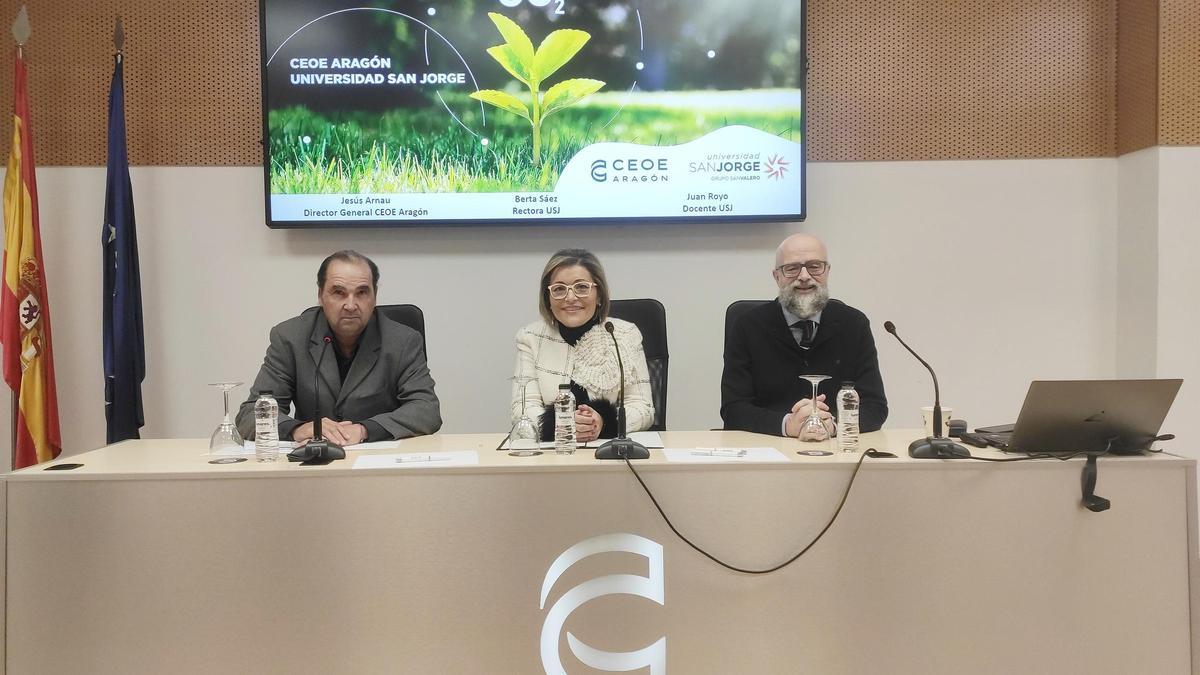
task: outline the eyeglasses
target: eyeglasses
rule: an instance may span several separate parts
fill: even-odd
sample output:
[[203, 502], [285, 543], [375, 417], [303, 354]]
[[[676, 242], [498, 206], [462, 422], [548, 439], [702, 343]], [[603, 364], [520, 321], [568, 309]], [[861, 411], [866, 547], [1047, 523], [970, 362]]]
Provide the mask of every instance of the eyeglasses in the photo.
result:
[[829, 268], [829, 264], [826, 261], [816, 260], [800, 263], [792, 263], [781, 265], [775, 269], [786, 278], [793, 279], [799, 276], [801, 269], [806, 269], [811, 277], [818, 277], [824, 274]]
[[556, 300], [562, 300], [568, 297], [568, 292], [573, 292], [577, 298], [585, 298], [590, 296], [593, 288], [598, 287], [597, 283], [580, 281], [570, 285], [559, 283], [553, 284], [548, 287], [550, 297]]

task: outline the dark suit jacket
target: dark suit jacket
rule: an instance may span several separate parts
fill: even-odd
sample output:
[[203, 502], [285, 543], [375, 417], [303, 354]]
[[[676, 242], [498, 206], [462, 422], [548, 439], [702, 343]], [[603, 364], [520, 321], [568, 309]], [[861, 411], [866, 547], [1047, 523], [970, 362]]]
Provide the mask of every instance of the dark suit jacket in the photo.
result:
[[[335, 355], [327, 352], [321, 362], [319, 384], [322, 415], [338, 421], [375, 422], [394, 439], [434, 433], [441, 427], [440, 407], [426, 360], [421, 335], [414, 330], [385, 317], [376, 310], [360, 338], [359, 346], [344, 383], [340, 379]], [[317, 409], [314, 388], [315, 367], [323, 348], [331, 352], [337, 345], [325, 346], [323, 338], [332, 333], [321, 309], [316, 307], [277, 325], [270, 332], [270, 343], [248, 399], [242, 404], [237, 417], [237, 426], [245, 438], [252, 438], [254, 429], [254, 404], [261, 391], [271, 391], [278, 402], [280, 440], [289, 440], [295, 427], [314, 418]], [[295, 416], [286, 414], [294, 403]]]
[[859, 421], [861, 433], [878, 430], [886, 419], [888, 410], [876, 349], [868, 320], [862, 312], [836, 300], [830, 300], [823, 310], [817, 335], [811, 348], [805, 351], [798, 346], [776, 299], [751, 309], [736, 321], [727, 337], [725, 346], [721, 413], [725, 429], [781, 435], [783, 417], [799, 399], [812, 397], [811, 386], [801, 375], [828, 375], [832, 377], [818, 387], [836, 418], [836, 396], [843, 380], [853, 380], [861, 402]]

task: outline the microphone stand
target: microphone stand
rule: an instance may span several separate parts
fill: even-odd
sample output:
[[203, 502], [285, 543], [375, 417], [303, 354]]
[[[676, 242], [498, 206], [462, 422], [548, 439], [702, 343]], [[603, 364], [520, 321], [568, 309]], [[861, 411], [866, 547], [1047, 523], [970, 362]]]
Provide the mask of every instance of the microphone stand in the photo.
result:
[[597, 448], [594, 455], [596, 459], [649, 459], [649, 451], [641, 444], [628, 438], [626, 434], [626, 419], [624, 403], [625, 393], [625, 382], [623, 364], [618, 343], [614, 333], [614, 324], [610, 321], [606, 321], [605, 327], [613, 342], [617, 357], [620, 374], [620, 386], [617, 405], [617, 437], [606, 442]]
[[326, 465], [332, 461], [345, 459], [345, 450], [340, 446], [325, 439], [322, 434], [322, 414], [319, 394], [320, 366], [332, 340], [331, 336], [327, 335], [323, 339], [323, 344], [320, 356], [317, 361], [314, 373], [314, 384], [315, 414], [313, 425], [313, 437], [303, 446], [294, 450], [288, 455], [289, 461], [299, 461], [303, 465]]
[[968, 449], [950, 439], [942, 437], [942, 412], [940, 404], [940, 391], [936, 375], [931, 366], [900, 338], [892, 321], [885, 321], [884, 328], [929, 371], [933, 380], [935, 396], [933, 415], [933, 436], [913, 441], [909, 447], [909, 455], [914, 458], [941, 458], [945, 459], [966, 458], [971, 457]]

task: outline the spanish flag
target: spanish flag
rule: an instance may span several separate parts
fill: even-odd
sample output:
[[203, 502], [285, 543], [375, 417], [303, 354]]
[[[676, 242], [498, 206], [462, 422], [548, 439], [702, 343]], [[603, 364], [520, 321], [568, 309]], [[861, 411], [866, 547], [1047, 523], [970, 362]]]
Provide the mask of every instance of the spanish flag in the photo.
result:
[[3, 272], [4, 284], [0, 292], [0, 341], [3, 345], [3, 378], [17, 398], [13, 468], [21, 468], [58, 457], [61, 450], [61, 441], [51, 343], [50, 315], [40, 236], [26, 69], [22, 48], [18, 46], [15, 54], [13, 135], [3, 194], [5, 233]]

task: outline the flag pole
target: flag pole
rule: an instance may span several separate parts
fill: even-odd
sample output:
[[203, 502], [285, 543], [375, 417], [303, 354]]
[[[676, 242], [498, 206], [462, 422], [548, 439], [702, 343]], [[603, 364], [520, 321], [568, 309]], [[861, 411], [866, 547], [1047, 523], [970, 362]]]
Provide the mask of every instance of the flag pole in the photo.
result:
[[101, 231], [103, 280], [102, 299], [105, 391], [106, 439], [109, 444], [140, 437], [139, 429], [145, 424], [141, 387], [145, 374], [144, 328], [133, 194], [129, 171], [124, 100], [123, 41], [125, 36], [122, 19], [118, 15], [113, 37], [115, 50], [113, 77], [109, 95], [108, 154], [104, 212]]
[[13, 27], [13, 34], [19, 46], [14, 52], [13, 141], [4, 182], [5, 255], [3, 282], [0, 286], [0, 338], [3, 344], [2, 360], [5, 383], [17, 394], [14, 468], [18, 469], [59, 457], [62, 449], [53, 358], [50, 303], [41, 241], [27, 68], [23, 49], [29, 34], [27, 11], [22, 8]]
[[[31, 29], [26, 6], [22, 5], [11, 27], [13, 37], [16, 43], [16, 60], [24, 60], [24, 46], [30, 35]], [[10, 459], [9, 470], [16, 469], [17, 432], [18, 418], [18, 395], [10, 390]]]

